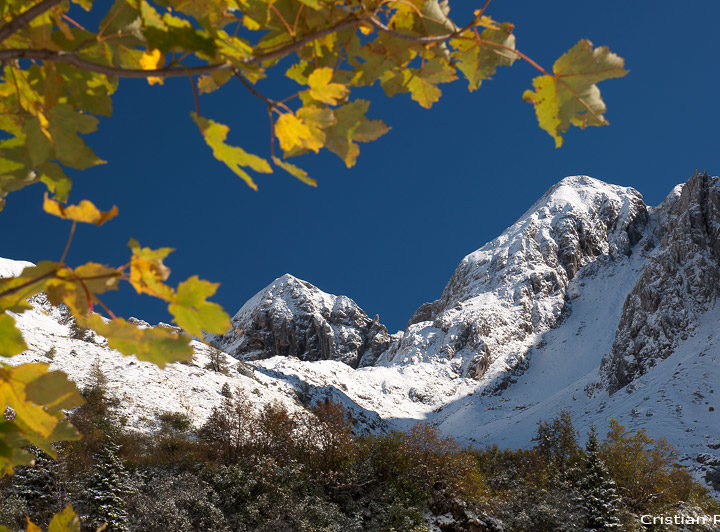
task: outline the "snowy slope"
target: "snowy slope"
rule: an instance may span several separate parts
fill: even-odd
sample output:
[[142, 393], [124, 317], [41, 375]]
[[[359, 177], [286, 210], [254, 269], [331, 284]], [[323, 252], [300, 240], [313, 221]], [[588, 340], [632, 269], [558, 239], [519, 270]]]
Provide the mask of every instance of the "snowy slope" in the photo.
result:
[[107, 347], [104, 339], [95, 336], [95, 343], [72, 338], [70, 327], [61, 323], [62, 317], [56, 308], [38, 303], [34, 309], [18, 316], [16, 320], [25, 337], [29, 350], [11, 359], [12, 363], [40, 362], [49, 363], [51, 369], [61, 369], [81, 388], [92, 383], [92, 366], [97, 360], [107, 379], [110, 394], [121, 401], [122, 414], [127, 417], [129, 426], [141, 429], [155, 429], [158, 414], [169, 411], [186, 413], [197, 423], [202, 423], [209, 414], [213, 406], [224, 398], [220, 394], [223, 384], [228, 383], [232, 389], [240, 389], [259, 405], [278, 400], [293, 410], [299, 408], [292, 393], [288, 393], [288, 384], [270, 379], [259, 373], [247, 372], [249, 376], [241, 375], [235, 367], [238, 362], [226, 356], [231, 368], [228, 376], [205, 368], [209, 361], [209, 347], [194, 341], [195, 357], [190, 365], [172, 364], [161, 370], [151, 363], [139, 361], [132, 357], [125, 357]]
[[21, 261], [8, 259], [4, 258], [0, 258], [0, 278], [14, 277], [20, 274], [24, 268], [34, 265], [32, 263], [25, 261]]
[[[720, 383], [720, 350], [716, 345], [720, 330], [720, 310], [715, 305], [717, 286], [702, 281], [712, 276], [720, 264], [710, 250], [718, 242], [712, 230], [720, 224], [707, 216], [693, 226], [709, 226], [703, 241], [680, 220], [712, 209], [698, 207], [718, 184], [717, 178], [695, 177], [688, 187], [677, 186], [660, 207], [647, 209], [637, 192], [583, 177], [562, 180], [499, 238], [464, 258], [439, 301], [422, 306], [374, 367], [355, 370], [325, 361], [323, 367], [282, 356], [261, 362], [266, 369], [320, 386], [334, 387], [363, 408], [377, 411], [399, 429], [420, 418], [437, 422], [443, 431], [469, 443], [521, 447], [530, 445], [540, 419], [549, 419], [563, 410], [570, 411], [582, 433], [594, 423], [602, 432], [611, 417], [633, 429], [645, 428], [652, 437], [663, 436], [680, 449], [689, 465], [701, 472], [709, 466], [720, 465], [720, 427], [715, 383]], [[650, 345], [655, 329], [662, 328], [668, 308], [686, 319], [668, 332], [671, 341], [646, 364], [645, 374], [638, 372], [617, 392], [605, 369], [616, 354], [625, 330], [621, 325], [628, 314], [642, 310], [650, 332], [644, 341], [637, 332], [630, 345]], [[685, 267], [668, 269], [674, 274], [681, 269], [683, 282], [653, 284], [657, 298], [672, 304], [652, 307], [630, 296], [652, 281], [659, 264], [667, 264], [668, 253]], [[704, 276], [677, 252], [677, 247], [703, 256]], [[491, 353], [483, 372], [467, 371], [467, 362]], [[696, 191], [681, 202], [683, 189]]]

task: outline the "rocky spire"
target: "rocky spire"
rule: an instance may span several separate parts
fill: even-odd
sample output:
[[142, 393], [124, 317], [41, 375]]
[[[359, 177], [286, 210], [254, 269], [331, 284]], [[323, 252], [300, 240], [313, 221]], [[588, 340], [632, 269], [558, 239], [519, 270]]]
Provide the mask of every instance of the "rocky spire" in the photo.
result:
[[494, 361], [507, 356], [520, 357], [528, 349], [531, 336], [554, 327], [564, 312], [569, 312], [566, 290], [569, 282], [582, 267], [602, 257], [613, 260], [629, 255], [633, 246], [641, 237], [649, 215], [641, 195], [635, 189], [611, 185], [586, 176], [571, 176], [557, 183], [514, 224], [500, 236], [464, 258], [455, 271], [439, 300], [421, 306], [412, 318], [402, 340], [386, 358], [393, 361], [413, 360], [413, 352], [426, 356], [460, 360], [458, 368], [463, 375], [481, 377]]

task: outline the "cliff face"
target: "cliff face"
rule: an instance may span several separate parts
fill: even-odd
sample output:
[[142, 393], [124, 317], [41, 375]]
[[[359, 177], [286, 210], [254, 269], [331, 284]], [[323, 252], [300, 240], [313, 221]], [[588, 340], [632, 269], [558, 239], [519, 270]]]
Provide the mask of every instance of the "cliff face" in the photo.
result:
[[611, 261], [630, 255], [632, 246], [639, 241], [648, 218], [647, 209], [640, 194], [633, 189], [611, 185], [585, 176], [573, 176], [565, 179], [553, 187], [512, 226], [499, 237], [463, 259], [455, 271], [439, 300], [422, 305], [411, 319], [403, 336], [382, 358], [389, 363], [402, 363], [430, 357], [453, 359], [460, 374], [479, 379], [497, 361], [511, 366], [520, 360], [536, 336], [555, 326], [570, 309], [567, 294], [568, 283], [582, 267], [602, 256]]
[[684, 186], [676, 188], [653, 215], [657, 220], [659, 246], [650, 258], [635, 286], [626, 299], [611, 352], [603, 361], [601, 374], [610, 392], [615, 392], [671, 354], [680, 341], [688, 338], [695, 328], [700, 316], [711, 308], [720, 293], [720, 179], [697, 172]]
[[263, 359], [278, 355], [295, 357], [304, 361], [337, 360], [354, 367], [371, 364], [390, 343], [390, 338], [384, 325], [380, 324], [377, 317], [373, 321], [349, 298], [325, 293], [309, 283], [287, 274], [276, 280], [246, 303], [232, 319], [232, 330], [225, 335], [208, 337], [224, 351], [239, 359], [248, 360]]

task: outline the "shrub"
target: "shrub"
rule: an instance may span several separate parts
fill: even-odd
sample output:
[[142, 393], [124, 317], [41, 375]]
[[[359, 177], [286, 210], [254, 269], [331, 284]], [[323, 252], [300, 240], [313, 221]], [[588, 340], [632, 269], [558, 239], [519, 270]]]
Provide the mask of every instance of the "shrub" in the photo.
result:
[[160, 422], [162, 432], [185, 432], [189, 430], [191, 426], [191, 419], [187, 414], [180, 412], [174, 412], [166, 411], [157, 415], [157, 417]]

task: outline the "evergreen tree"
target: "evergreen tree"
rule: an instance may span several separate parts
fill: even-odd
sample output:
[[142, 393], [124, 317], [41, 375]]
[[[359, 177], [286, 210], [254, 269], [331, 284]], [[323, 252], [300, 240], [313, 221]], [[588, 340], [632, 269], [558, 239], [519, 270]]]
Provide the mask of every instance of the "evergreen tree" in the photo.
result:
[[227, 382], [223, 384], [220, 394], [227, 398], [232, 398], [232, 392], [230, 387], [228, 383]]
[[584, 516], [586, 531], [618, 529], [622, 526], [619, 517], [621, 505], [621, 501], [616, 489], [616, 485], [600, 455], [600, 449], [594, 425], [591, 429], [586, 447], [586, 454], [583, 466], [582, 476], [579, 482], [579, 488], [581, 496], [579, 503]]
[[12, 478], [12, 484], [9, 490], [10, 494], [15, 496], [24, 501], [28, 512], [35, 522], [44, 524], [48, 523], [53, 514], [61, 508], [58, 502], [57, 492], [56, 463], [53, 459], [32, 445], [29, 450], [34, 456], [34, 465], [17, 467]]
[[85, 496], [85, 504], [89, 522], [95, 528], [107, 522], [109, 531], [127, 531], [128, 516], [125, 504], [125, 499], [132, 490], [129, 476], [119, 456], [119, 445], [108, 439], [102, 446], [95, 457], [95, 470], [86, 483]]
[[205, 368], [225, 375], [229, 375], [229, 364], [224, 353], [218, 349], [215, 345], [211, 344], [209, 353], [208, 354], [209, 360], [205, 367]]

